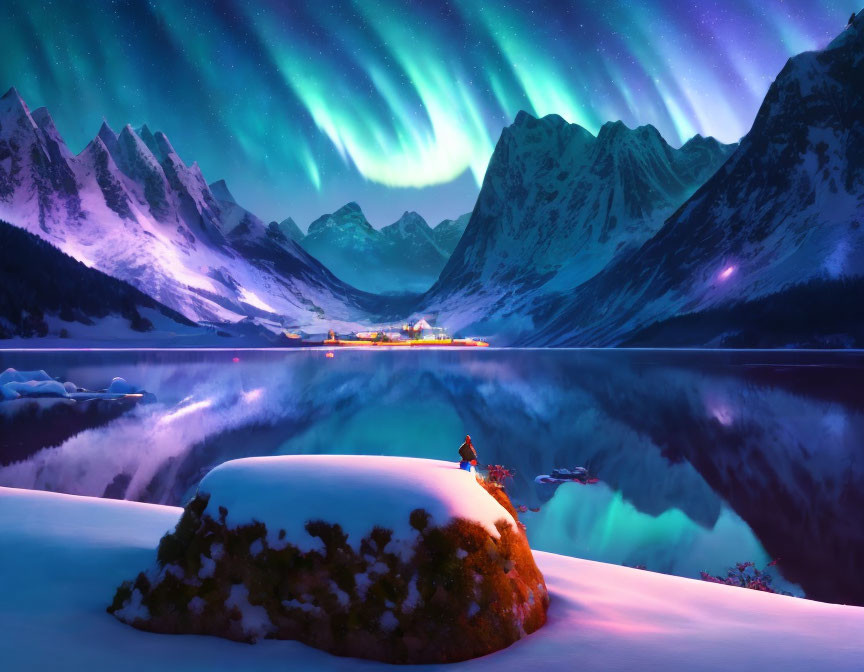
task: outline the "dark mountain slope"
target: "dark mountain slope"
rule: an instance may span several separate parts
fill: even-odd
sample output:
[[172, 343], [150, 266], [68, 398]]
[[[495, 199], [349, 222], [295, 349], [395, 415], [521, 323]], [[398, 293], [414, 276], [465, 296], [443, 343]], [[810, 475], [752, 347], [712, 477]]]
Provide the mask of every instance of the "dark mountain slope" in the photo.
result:
[[35, 235], [0, 220], [0, 338], [46, 336], [50, 330], [45, 317], [54, 316], [63, 321], [88, 324], [112, 314], [119, 315], [128, 320], [129, 330], [143, 332], [151, 330], [153, 326], [150, 320], [141, 314], [141, 309], [152, 309], [180, 326], [192, 327], [196, 325], [177, 312], [161, 304], [130, 285], [84, 265]]
[[[656, 322], [666, 322], [663, 331], [670, 339], [672, 325], [693, 324], [694, 318], [668, 323], [674, 316], [712, 311], [712, 321], [731, 306], [782, 293], [799, 284], [856, 278], [864, 274], [864, 29], [863, 12], [827, 48], [790, 59], [769, 90], [751, 130], [725, 165], [639, 250], [618, 261], [571, 294], [553, 296], [534, 308], [532, 322], [540, 328], [521, 342], [550, 345], [618, 345]], [[814, 307], [786, 301], [788, 309], [806, 313]], [[738, 308], [724, 314], [741, 316]], [[772, 299], [775, 305], [783, 305], [782, 299]], [[732, 322], [729, 330], [742, 326]]]

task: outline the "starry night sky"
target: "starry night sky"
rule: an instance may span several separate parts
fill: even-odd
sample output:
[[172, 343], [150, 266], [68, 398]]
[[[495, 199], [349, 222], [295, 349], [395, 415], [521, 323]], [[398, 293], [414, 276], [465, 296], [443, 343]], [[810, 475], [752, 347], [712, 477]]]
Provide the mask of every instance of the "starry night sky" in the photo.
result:
[[405, 210], [416, 210], [433, 223], [471, 210], [486, 164], [502, 128], [523, 108], [536, 115], [556, 113], [595, 132], [604, 121], [620, 119], [632, 126], [651, 122], [676, 147], [696, 132], [733, 142], [746, 132], [770, 83], [791, 54], [823, 46], [844, 27], [852, 11], [861, 10], [864, 0], [669, 0], [505, 1], [399, 2], [395, 0], [252, 2], [219, 0], [89, 1], [0, 0], [0, 90], [14, 85], [31, 107], [47, 106], [72, 150], [78, 153], [97, 132], [103, 117], [118, 131], [126, 122], [165, 131], [185, 162], [198, 161], [208, 181], [225, 178], [238, 201], [266, 220], [293, 216], [301, 225], [354, 199], [376, 227], [391, 223]]

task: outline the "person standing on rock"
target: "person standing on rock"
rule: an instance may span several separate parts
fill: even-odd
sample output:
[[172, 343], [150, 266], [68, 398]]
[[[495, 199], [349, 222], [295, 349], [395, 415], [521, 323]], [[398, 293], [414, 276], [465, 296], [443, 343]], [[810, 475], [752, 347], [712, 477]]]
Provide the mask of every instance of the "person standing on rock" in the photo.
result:
[[466, 435], [465, 440], [459, 448], [459, 454], [461, 459], [459, 468], [467, 471], [476, 471], [477, 459], [477, 453], [472, 443], [470, 435]]

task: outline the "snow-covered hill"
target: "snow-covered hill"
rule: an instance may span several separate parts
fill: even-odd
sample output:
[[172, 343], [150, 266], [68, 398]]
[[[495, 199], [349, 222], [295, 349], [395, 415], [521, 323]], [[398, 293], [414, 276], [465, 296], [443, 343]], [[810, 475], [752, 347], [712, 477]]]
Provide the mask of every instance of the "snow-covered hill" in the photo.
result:
[[640, 245], [658, 231], [665, 218], [679, 206], [723, 163], [733, 149], [710, 138], [694, 137], [678, 150], [669, 146], [652, 125], [629, 130], [622, 122], [606, 123], [595, 138], [583, 128], [552, 114], [539, 120], [521, 111], [514, 124], [503, 131], [489, 165], [481, 192], [465, 232], [440, 277], [421, 304], [423, 313], [438, 313], [440, 321], [457, 330], [470, 326], [486, 333], [519, 332], [531, 326], [524, 318], [537, 298], [558, 291], [570, 291], [601, 271], [614, 257]]
[[74, 258], [130, 284], [195, 321], [226, 322], [253, 316], [275, 328], [281, 325], [321, 332], [331, 325], [356, 322], [371, 298], [340, 281], [280, 230], [269, 230], [259, 219], [236, 203], [223, 181], [210, 189], [196, 164], [186, 166], [163, 133], [153, 133], [145, 126], [137, 131], [127, 125], [117, 134], [104, 123], [96, 136], [77, 157], [69, 151], [45, 108], [31, 111], [13, 88], [0, 98], [0, 217], [44, 238]]
[[420, 293], [426, 291], [433, 283], [449, 258], [447, 245], [459, 227], [458, 220], [440, 232], [445, 245], [440, 244], [437, 236], [422, 217], [415, 212], [405, 212], [396, 222], [377, 230], [367, 221], [359, 205], [352, 202], [333, 213], [322, 216], [310, 224], [307, 235], [300, 241], [304, 249], [326, 265], [336, 276], [352, 285], [369, 292], [385, 294]]
[[[548, 625], [506, 649], [475, 660], [423, 669], [460, 669], [502, 672], [531, 669], [573, 670], [574, 657], [583, 668], [605, 672], [626, 670], [667, 671], [787, 670], [791, 672], [856, 672], [864, 655], [864, 609], [786, 597], [545, 553], [534, 553], [551, 595]], [[297, 669], [352, 671], [370, 669], [370, 662], [333, 656], [292, 641], [263, 640], [253, 646], [212, 637], [155, 635], [129, 628], [104, 612], [116, 586], [151, 561], [161, 536], [177, 524], [182, 508], [0, 488], [0, 548], [15, 550], [0, 556], [0, 576], [7, 579], [0, 594], [0, 654], [9, 669], [56, 670], [59, 650], [68, 669], [181, 670], [269, 670], [289, 662]]]
[[[569, 296], [555, 296], [533, 312], [532, 319], [542, 329], [524, 342], [552, 345], [611, 345], [625, 340], [630, 333], [678, 315], [712, 311], [710, 330], [704, 322], [701, 336], [679, 339], [680, 344], [722, 343], [742, 327], [741, 310], [715, 311], [770, 297], [771, 308], [783, 307], [775, 321], [818, 331], [819, 290], [826, 296], [850, 286], [848, 281], [864, 273], [864, 11], [823, 50], [803, 53], [789, 60], [769, 90], [749, 133], [728, 161], [641, 249], [616, 263]], [[674, 339], [699, 320], [668, 323], [665, 338]], [[807, 304], [783, 298], [801, 284], [808, 283]], [[855, 293], [847, 292], [849, 302], [861, 301]], [[725, 335], [722, 319], [729, 321]]]

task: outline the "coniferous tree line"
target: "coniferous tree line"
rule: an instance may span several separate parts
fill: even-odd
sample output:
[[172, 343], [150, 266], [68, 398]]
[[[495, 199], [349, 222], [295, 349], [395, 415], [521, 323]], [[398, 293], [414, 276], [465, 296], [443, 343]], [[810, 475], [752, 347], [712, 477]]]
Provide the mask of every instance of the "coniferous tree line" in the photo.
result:
[[90, 324], [111, 314], [118, 314], [127, 319], [132, 330], [145, 333], [153, 328], [152, 323], [138, 311], [142, 308], [151, 308], [179, 323], [192, 326], [194, 323], [125, 282], [86, 266], [37, 236], [0, 220], [0, 338], [25, 337], [44, 337], [50, 332], [46, 317], [52, 315], [68, 322]]

